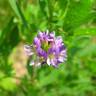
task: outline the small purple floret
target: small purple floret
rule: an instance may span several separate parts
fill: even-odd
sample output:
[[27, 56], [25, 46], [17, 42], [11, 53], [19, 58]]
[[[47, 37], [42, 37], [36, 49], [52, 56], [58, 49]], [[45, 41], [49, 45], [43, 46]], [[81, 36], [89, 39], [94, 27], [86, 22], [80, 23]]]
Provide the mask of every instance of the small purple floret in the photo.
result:
[[[66, 48], [63, 42], [63, 40], [61, 36], [59, 36], [55, 37], [55, 32], [48, 33], [48, 31], [46, 32], [39, 32], [37, 36], [35, 37], [31, 46], [25, 45], [24, 47], [26, 53], [28, 54], [26, 55], [33, 56], [37, 57], [34, 59], [36, 60], [32, 60], [31, 65], [39, 65], [43, 64], [44, 61], [45, 63], [46, 64], [51, 65], [55, 67], [59, 66], [57, 65], [64, 62], [64, 60], [65, 62], [67, 57], [66, 52]], [[35, 59], [38, 58], [38, 60]]]

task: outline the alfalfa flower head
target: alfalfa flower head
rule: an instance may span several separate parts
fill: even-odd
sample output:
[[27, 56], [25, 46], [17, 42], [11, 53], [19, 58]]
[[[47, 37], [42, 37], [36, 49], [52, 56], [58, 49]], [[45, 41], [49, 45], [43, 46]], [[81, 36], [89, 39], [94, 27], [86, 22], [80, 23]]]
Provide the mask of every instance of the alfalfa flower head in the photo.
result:
[[63, 63], [66, 59], [67, 55], [66, 54], [66, 50], [65, 46], [63, 42], [63, 40], [61, 36], [57, 36], [56, 38], [55, 33], [56, 32], [50, 32], [50, 34], [47, 30], [46, 32], [39, 32], [35, 38], [34, 39], [32, 44], [30, 45], [26, 45], [24, 46], [25, 52], [26, 52], [28, 56], [32, 56], [33, 57], [30, 64], [36, 66], [38, 66], [44, 64], [48, 64], [49, 66], [51, 65], [55, 67], [59, 66], [58, 65], [58, 64]]

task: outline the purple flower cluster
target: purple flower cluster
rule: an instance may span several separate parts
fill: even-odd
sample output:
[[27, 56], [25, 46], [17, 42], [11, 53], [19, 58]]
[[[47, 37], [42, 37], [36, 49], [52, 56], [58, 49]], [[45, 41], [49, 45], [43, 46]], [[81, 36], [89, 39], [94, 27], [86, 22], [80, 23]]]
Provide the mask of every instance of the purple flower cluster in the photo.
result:
[[55, 32], [51, 32], [50, 34], [47, 30], [47, 32], [39, 32], [37, 36], [35, 37], [33, 42], [32, 45], [28, 46], [30, 45], [25, 45], [24, 47], [25, 51], [28, 55], [33, 57], [32, 60], [30, 64], [33, 65], [40, 66], [38, 65], [44, 64], [48, 64], [49, 66], [52, 65], [55, 67], [59, 66], [57, 65], [65, 61], [67, 56], [66, 53], [66, 49], [64, 44], [63, 43], [62, 37], [60, 36], [55, 37]]

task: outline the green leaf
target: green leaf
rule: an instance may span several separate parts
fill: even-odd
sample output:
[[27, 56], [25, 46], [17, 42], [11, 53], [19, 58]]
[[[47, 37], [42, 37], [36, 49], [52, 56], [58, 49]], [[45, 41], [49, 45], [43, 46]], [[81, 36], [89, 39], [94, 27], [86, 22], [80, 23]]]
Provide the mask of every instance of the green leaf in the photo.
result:
[[64, 24], [63, 27], [64, 25], [64, 30], [67, 31], [71, 31], [75, 28], [87, 22], [89, 19], [92, 6], [92, 1], [90, 0], [68, 0], [69, 2], [69, 4], [65, 18], [62, 20], [64, 20]]
[[26, 20], [24, 16], [18, 3], [17, 4], [17, 0], [9, 0], [9, 2], [12, 8], [16, 14], [21, 20], [26, 28], [28, 28], [28, 25]]
[[77, 55], [81, 57], [90, 56], [94, 56], [95, 55], [96, 57], [96, 44], [94, 43], [88, 45], [87, 46], [80, 51], [79, 51]]
[[9, 32], [13, 29], [14, 25], [13, 22], [13, 18], [12, 16], [9, 20], [8, 24], [6, 24], [6, 27], [1, 31], [0, 36], [0, 45], [1, 45], [6, 41], [3, 39], [6, 39], [6, 35], [8, 35], [8, 31]]
[[[8, 23], [7, 25], [6, 23], [6, 27], [2, 30], [2, 33], [0, 39], [0, 46], [1, 50], [0, 48], [0, 53], [4, 55], [3, 56], [6, 54], [7, 55], [11, 52], [12, 48], [13, 48], [18, 44], [19, 40], [20, 40], [18, 31], [17, 26], [13, 21], [13, 17], [11, 17]], [[13, 33], [14, 33], [14, 34], [13, 35]], [[14, 41], [14, 42], [13, 43], [13, 41]], [[6, 48], [7, 48], [7, 49], [6, 50]]]
[[18, 17], [21, 18], [20, 12], [18, 11], [17, 2], [16, 0], [9, 0], [9, 2], [12, 8]]
[[75, 36], [82, 35], [86, 35], [95, 36], [96, 34], [96, 28], [79, 28], [75, 30], [74, 34]]
[[1, 87], [6, 90], [9, 91], [14, 91], [14, 90], [16, 87], [16, 85], [13, 78], [9, 77], [7, 77], [3, 79], [0, 81], [0, 87]]
[[8, 25], [7, 23], [4, 29], [3, 28], [0, 38], [0, 70], [4, 71], [6, 74], [10, 75], [12, 70], [12, 66], [8, 64], [8, 60], [7, 62], [9, 54], [11, 53], [13, 48], [19, 43], [20, 39], [17, 27], [16, 23], [13, 22], [13, 17], [11, 17], [8, 23]]
[[[39, 84], [37, 86], [41, 88], [41, 87], [46, 86], [50, 84], [54, 84], [54, 81], [55, 83], [58, 79], [58, 75], [61, 73], [56, 69], [54, 69], [49, 75], [45, 76], [44, 75], [42, 72], [39, 82]], [[51, 78], [51, 79], [50, 80], [50, 78]]]
[[46, 9], [46, 1], [44, 0], [38, 0], [39, 2], [41, 13], [43, 13], [44, 16], [47, 16]]

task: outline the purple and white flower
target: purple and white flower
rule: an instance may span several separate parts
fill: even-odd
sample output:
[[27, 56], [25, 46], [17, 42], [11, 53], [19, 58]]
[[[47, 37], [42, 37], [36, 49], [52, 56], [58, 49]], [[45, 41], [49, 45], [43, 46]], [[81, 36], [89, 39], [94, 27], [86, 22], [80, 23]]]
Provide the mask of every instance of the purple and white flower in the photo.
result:
[[57, 36], [56, 38], [55, 33], [56, 32], [51, 32], [50, 34], [47, 30], [47, 32], [39, 32], [38, 34], [34, 39], [32, 45], [26, 45], [25, 44], [24, 49], [28, 56], [31, 56], [36, 58], [32, 58], [32, 62], [29, 64], [33, 65], [38, 66], [42, 64], [48, 64], [49, 66], [51, 65], [55, 67], [59, 66], [57, 65], [64, 62], [65, 60], [66, 62], [66, 57], [67, 59], [65, 44], [64, 46], [63, 40], [61, 36]]

